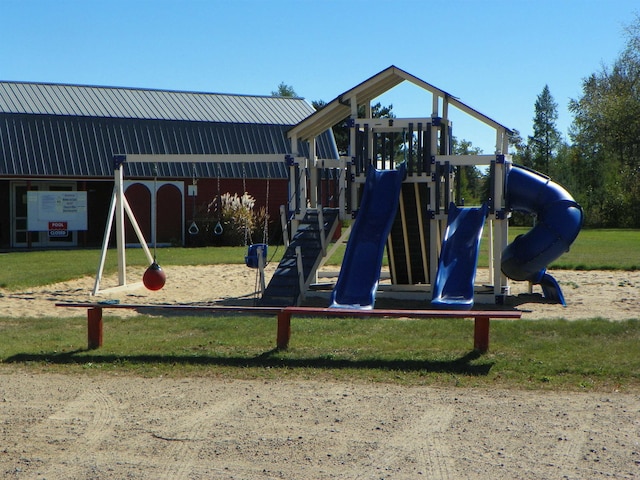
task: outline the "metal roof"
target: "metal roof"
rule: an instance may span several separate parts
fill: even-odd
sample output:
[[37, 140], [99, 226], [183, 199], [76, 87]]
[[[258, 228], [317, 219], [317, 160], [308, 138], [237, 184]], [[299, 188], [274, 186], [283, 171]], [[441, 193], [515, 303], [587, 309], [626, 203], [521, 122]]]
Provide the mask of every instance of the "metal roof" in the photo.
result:
[[232, 123], [294, 125], [314, 112], [313, 107], [302, 98], [224, 94], [159, 90], [41, 83], [13, 82], [1, 81], [0, 86], [0, 113], [19, 114], [29, 114], [158, 120], [172, 120]]
[[[10, 82], [0, 82], [0, 176], [23, 177], [111, 177], [113, 173], [112, 156], [117, 154], [292, 154], [286, 131], [315, 110], [301, 98], [264, 97], [142, 90]], [[229, 164], [206, 163], [197, 165], [198, 177], [265, 178], [287, 178], [288, 171], [283, 163]], [[329, 128], [318, 138], [317, 155], [321, 158], [337, 158], [338, 154], [332, 132]], [[192, 177], [193, 165], [181, 163], [158, 164], [159, 176]], [[148, 177], [153, 173], [150, 164], [126, 164], [126, 176]], [[307, 142], [299, 142], [297, 151], [306, 156], [308, 148]]]
[[[286, 134], [288, 125], [227, 124], [207, 122], [194, 122], [49, 116], [45, 115], [0, 115], [0, 176], [93, 177], [111, 177], [113, 173], [113, 155], [122, 153], [141, 154], [282, 154], [292, 153]], [[200, 177], [222, 177], [241, 178], [247, 171], [247, 178], [287, 178], [287, 169], [284, 162], [276, 164], [228, 164], [204, 163], [197, 166]], [[158, 166], [160, 176], [179, 177], [192, 177], [192, 165], [183, 163], [166, 163]], [[326, 131], [317, 144], [318, 154], [321, 158], [338, 158], [332, 132]], [[126, 175], [131, 176], [151, 176], [152, 167], [148, 164], [126, 164]], [[300, 142], [297, 150], [306, 156], [309, 144]]]

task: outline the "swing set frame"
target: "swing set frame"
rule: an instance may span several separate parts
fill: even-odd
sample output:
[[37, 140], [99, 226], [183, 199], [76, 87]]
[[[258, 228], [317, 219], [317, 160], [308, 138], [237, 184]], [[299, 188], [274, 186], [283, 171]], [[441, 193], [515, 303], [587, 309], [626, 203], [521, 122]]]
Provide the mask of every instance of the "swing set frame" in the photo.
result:
[[[175, 155], [167, 154], [117, 154], [112, 157], [114, 173], [114, 185], [103, 240], [100, 259], [92, 292], [94, 296], [107, 292], [136, 288], [141, 286], [142, 282], [127, 284], [125, 226], [125, 215], [129, 220], [150, 265], [154, 261], [154, 256], [150, 249], [124, 193], [124, 179], [123, 164], [128, 163], [193, 163], [277, 163], [286, 161], [292, 155], [278, 154], [179, 154]], [[115, 230], [118, 270], [118, 286], [101, 289], [101, 285], [111, 233], [115, 223]], [[152, 218], [156, 219], [157, 213], [154, 207]]]

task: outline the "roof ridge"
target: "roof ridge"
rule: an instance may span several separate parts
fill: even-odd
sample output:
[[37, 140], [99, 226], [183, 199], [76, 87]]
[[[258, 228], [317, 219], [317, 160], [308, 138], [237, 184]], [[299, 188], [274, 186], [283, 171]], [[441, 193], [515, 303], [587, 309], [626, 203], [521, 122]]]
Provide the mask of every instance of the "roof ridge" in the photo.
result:
[[22, 81], [20, 80], [0, 80], [0, 84], [8, 84], [31, 85], [58, 87], [117, 90], [138, 91], [182, 94], [205, 95], [241, 97], [258, 98], [281, 98], [289, 100], [304, 100], [305, 97], [296, 96], [290, 97], [285, 97], [263, 94], [247, 94], [235, 93], [209, 92], [193, 90], [182, 90], [148, 87], [134, 87], [118, 86], [68, 83], [52, 82]]
[[115, 118], [127, 118], [216, 122], [228, 123], [275, 124], [295, 125], [313, 112], [313, 108], [304, 98], [294, 97], [284, 97], [178, 91], [124, 87], [106, 87], [62, 84], [56, 83], [0, 81], [0, 113], [11, 114], [34, 114]]

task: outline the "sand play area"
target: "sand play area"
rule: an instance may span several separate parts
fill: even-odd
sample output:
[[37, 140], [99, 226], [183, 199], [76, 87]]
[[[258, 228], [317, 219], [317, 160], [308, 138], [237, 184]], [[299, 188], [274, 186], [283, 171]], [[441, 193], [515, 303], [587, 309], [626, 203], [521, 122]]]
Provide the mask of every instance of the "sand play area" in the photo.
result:
[[[0, 478], [13, 479], [489, 479], [555, 479], [640, 478], [640, 392], [544, 392], [512, 390], [399, 386], [358, 382], [280, 381], [252, 381], [217, 378], [142, 378], [113, 374], [72, 376], [56, 374], [34, 374], [17, 365], [0, 365]], [[640, 272], [588, 272], [554, 271], [567, 299], [568, 308], [541, 302], [536, 294], [527, 295], [527, 285], [513, 284], [513, 305], [524, 311], [523, 319], [558, 318], [575, 319], [599, 317], [615, 320], [640, 317]], [[206, 303], [218, 301], [250, 301], [255, 287], [255, 272], [243, 266], [167, 267], [167, 286], [157, 293], [141, 289], [100, 297], [128, 303]], [[85, 310], [56, 308], [53, 303], [95, 301], [90, 295], [94, 279], [88, 278], [17, 292], [0, 291], [0, 317], [85, 316]], [[143, 270], [130, 269], [131, 282], [140, 280]], [[136, 312], [117, 311], [108, 314], [130, 315]], [[103, 287], [116, 280], [105, 278]]]

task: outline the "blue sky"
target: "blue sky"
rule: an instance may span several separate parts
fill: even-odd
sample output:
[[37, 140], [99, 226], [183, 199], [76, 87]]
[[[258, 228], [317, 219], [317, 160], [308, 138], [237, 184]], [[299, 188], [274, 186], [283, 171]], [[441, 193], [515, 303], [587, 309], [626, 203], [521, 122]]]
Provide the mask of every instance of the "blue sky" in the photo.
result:
[[[228, 93], [269, 95], [283, 81], [307, 100], [329, 100], [393, 64], [446, 91], [495, 120], [528, 136], [531, 132], [535, 101], [546, 83], [559, 107], [558, 127], [564, 135], [572, 119], [567, 110], [568, 99], [580, 97], [582, 80], [615, 60], [625, 45], [624, 27], [640, 14], [638, 0], [450, 0], [443, 2], [420, 0], [33, 0], [0, 0], [0, 80], [100, 85]], [[413, 86], [397, 88], [379, 100], [385, 105], [393, 103], [396, 116], [430, 116], [430, 99]], [[476, 128], [472, 121], [454, 116], [454, 134], [492, 153], [494, 140], [491, 131]]]

